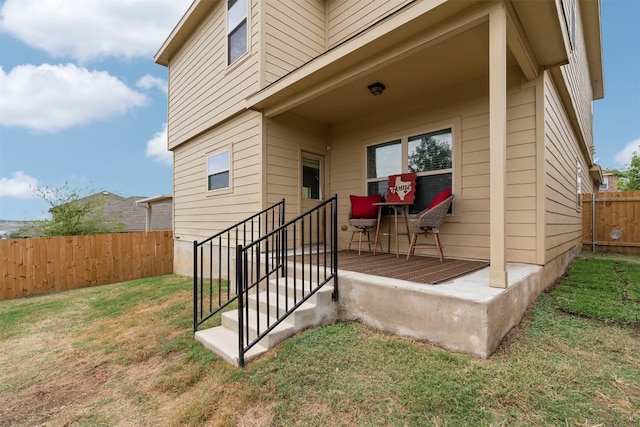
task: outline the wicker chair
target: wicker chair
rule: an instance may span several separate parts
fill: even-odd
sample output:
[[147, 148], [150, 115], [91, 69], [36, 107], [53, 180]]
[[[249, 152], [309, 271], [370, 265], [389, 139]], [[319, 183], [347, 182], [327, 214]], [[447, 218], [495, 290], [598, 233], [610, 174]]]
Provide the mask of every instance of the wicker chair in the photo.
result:
[[[370, 218], [352, 218], [351, 212], [350, 210], [349, 217], [349, 224], [356, 229], [352, 233], [347, 252], [349, 252], [356, 233], [360, 234], [359, 235], [358, 244], [358, 255], [362, 254], [361, 253], [361, 248], [363, 240], [363, 236], [367, 237], [366, 238], [366, 242], [369, 248], [369, 252], [371, 252], [371, 244], [374, 242], [371, 242], [370, 230], [374, 230], [377, 226], [377, 218], [368, 219]], [[377, 245], [381, 245], [380, 246], [382, 252], [382, 247], [380, 242], [378, 240]]]
[[[438, 251], [440, 262], [443, 262], [443, 254], [439, 236], [439, 228], [444, 222], [445, 217], [453, 200], [454, 196], [452, 195], [432, 208], [423, 211], [410, 221], [410, 225], [420, 228], [421, 232], [414, 232], [411, 237], [409, 249], [407, 255], [407, 261], [413, 253], [416, 247], [435, 247]], [[435, 244], [417, 244], [417, 239], [421, 233], [428, 237], [429, 233], [434, 235]]]

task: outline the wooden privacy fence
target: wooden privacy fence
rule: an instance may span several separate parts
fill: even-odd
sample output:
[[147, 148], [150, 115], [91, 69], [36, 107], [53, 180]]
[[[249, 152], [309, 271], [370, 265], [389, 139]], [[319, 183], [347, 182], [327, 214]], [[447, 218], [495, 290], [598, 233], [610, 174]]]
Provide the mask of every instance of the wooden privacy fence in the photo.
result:
[[640, 254], [640, 190], [623, 192], [605, 192], [594, 194], [582, 194], [583, 208], [583, 250], [620, 253], [627, 254]]
[[7, 240], [0, 240], [1, 281], [0, 300], [6, 300], [31, 295], [81, 288], [173, 273], [173, 233], [169, 231], [153, 231], [147, 233], [143, 232], [38, 238]]

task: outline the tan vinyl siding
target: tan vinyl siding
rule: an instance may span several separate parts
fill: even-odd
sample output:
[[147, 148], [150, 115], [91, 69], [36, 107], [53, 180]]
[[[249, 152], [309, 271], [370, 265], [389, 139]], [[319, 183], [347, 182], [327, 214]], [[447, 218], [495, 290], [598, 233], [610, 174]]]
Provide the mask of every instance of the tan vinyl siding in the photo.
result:
[[259, 50], [257, 45], [260, 39], [259, 32], [259, 2], [250, 2], [251, 8], [249, 15], [248, 53], [230, 66], [227, 66], [226, 26], [224, 1], [219, 6], [214, 9], [170, 62], [169, 67], [170, 82], [168, 111], [169, 123], [169, 147], [173, 148], [241, 110], [246, 96], [258, 89], [259, 80]]
[[[262, 135], [261, 117], [259, 113], [248, 112], [208, 132], [177, 148], [174, 152], [175, 161], [174, 180], [175, 227], [174, 234], [182, 240], [201, 240], [259, 211], [262, 207], [261, 164], [262, 151], [261, 147]], [[207, 191], [207, 173], [206, 164], [208, 155], [226, 148], [231, 149], [231, 190], [221, 190], [217, 192]]]
[[327, 33], [328, 47], [330, 48], [359, 32], [365, 29], [385, 16], [400, 8], [413, 0], [381, 0], [365, 1], [343, 0], [328, 0], [327, 5]]
[[268, 1], [264, 3], [264, 36], [265, 86], [272, 83], [325, 51], [326, 46], [324, 0], [301, 0], [296, 2]]
[[556, 88], [550, 78], [545, 78], [545, 155], [546, 187], [545, 218], [546, 230], [545, 255], [547, 261], [552, 259], [580, 243], [582, 236], [582, 214], [579, 208], [576, 191], [577, 167], [577, 162], [581, 162], [583, 175], [583, 187], [588, 185], [588, 169], [579, 149], [577, 140]]
[[[266, 204], [269, 206], [285, 198], [287, 215], [291, 217], [300, 213], [301, 179], [300, 159], [302, 150], [326, 156], [325, 165], [327, 175], [332, 175], [326, 149], [328, 142], [328, 131], [326, 127], [297, 117], [289, 117], [285, 115], [273, 120], [269, 120], [266, 127], [267, 141], [266, 154], [266, 191], [267, 197]], [[331, 194], [331, 187], [325, 187], [325, 194]]]
[[[457, 197], [454, 212], [440, 232], [447, 256], [478, 258], [489, 258], [489, 115], [486, 87], [480, 82], [472, 86], [460, 87], [457, 96], [450, 91], [444, 96], [433, 95], [439, 102], [432, 106], [413, 104], [384, 112], [384, 118], [376, 117], [340, 126], [332, 131], [333, 149], [331, 153], [333, 186], [340, 197], [339, 225], [346, 225], [350, 194], [364, 194], [365, 158], [365, 146], [370, 143], [384, 142], [394, 136], [407, 135], [407, 129], [429, 128], [435, 123], [448, 123], [460, 128], [453, 134], [460, 139], [454, 142], [454, 193]], [[537, 226], [535, 88], [521, 89], [512, 86], [508, 92], [507, 109], [507, 214], [506, 221], [507, 257], [509, 261], [535, 263], [537, 258], [536, 234]], [[346, 247], [351, 232], [339, 231], [340, 247]], [[406, 250], [406, 239], [401, 238], [401, 250]]]
[[[593, 94], [590, 81], [589, 70], [586, 54], [587, 50], [584, 41], [580, 9], [580, 2], [577, 0], [573, 0], [576, 5], [576, 25], [575, 38], [569, 58], [569, 64], [562, 66], [561, 69], [563, 77], [573, 103], [579, 127], [588, 149], [591, 151], [594, 145], [593, 136], [593, 117], [592, 106]], [[570, 1], [565, 1], [565, 13], [570, 14], [568, 7]]]
[[[522, 90], [509, 90], [507, 102], [507, 141], [506, 236], [507, 258], [511, 261], [534, 263], [536, 259], [536, 177], [535, 88]], [[448, 243], [449, 247], [456, 245], [461, 256], [488, 257], [490, 210], [489, 212], [489, 181], [490, 177], [489, 158], [489, 120], [488, 105], [481, 103], [476, 106], [476, 111], [469, 110], [467, 115], [463, 115], [462, 126], [462, 172], [460, 224], [456, 223], [451, 229], [451, 233], [456, 235]]]

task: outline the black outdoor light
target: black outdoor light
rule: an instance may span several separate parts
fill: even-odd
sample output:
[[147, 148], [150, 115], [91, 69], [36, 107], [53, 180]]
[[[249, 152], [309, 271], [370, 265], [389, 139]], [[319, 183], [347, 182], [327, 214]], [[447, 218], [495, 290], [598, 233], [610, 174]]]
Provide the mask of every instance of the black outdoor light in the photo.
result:
[[368, 88], [372, 95], [376, 96], [382, 94], [386, 87], [385, 85], [380, 82], [376, 82], [368, 86]]

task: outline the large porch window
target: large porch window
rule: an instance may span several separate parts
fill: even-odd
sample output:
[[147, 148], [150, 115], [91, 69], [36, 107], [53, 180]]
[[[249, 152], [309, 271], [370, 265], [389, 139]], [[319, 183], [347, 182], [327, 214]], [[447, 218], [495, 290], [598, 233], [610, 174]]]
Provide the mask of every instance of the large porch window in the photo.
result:
[[408, 136], [385, 142], [367, 146], [367, 195], [385, 194], [389, 175], [412, 172], [417, 173], [416, 190], [416, 197], [414, 203], [410, 208], [410, 213], [417, 213], [426, 208], [436, 194], [447, 188], [452, 187], [453, 161], [452, 148], [453, 150], [452, 131], [451, 127], [430, 132]]

